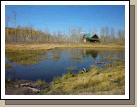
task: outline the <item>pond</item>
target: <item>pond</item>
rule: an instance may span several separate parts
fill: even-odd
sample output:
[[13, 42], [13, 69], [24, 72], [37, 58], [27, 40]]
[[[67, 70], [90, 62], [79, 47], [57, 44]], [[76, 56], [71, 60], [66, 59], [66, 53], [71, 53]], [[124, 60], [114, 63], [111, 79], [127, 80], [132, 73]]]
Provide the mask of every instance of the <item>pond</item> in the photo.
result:
[[54, 79], [65, 74], [69, 71], [74, 72], [72, 73], [77, 73], [83, 69], [83, 68], [88, 69], [92, 67], [92, 66], [103, 67], [107, 64], [109, 63], [113, 63], [116, 60], [120, 60], [124, 61], [125, 57], [125, 53], [124, 50], [104, 50], [100, 49], [96, 50], [83, 48], [54, 48], [56, 49], [49, 50], [47, 51], [42, 53], [42, 54], [31, 57], [27, 57], [26, 59], [22, 59], [22, 60], [26, 60], [30, 62], [36, 62], [34, 63], [29, 63], [25, 64], [21, 63], [18, 61], [16, 60], [20, 57], [18, 53], [16, 56], [18, 58], [14, 60], [10, 60], [10, 56], [6, 55], [6, 62], [7, 68], [6, 66], [6, 71], [5, 76], [6, 74], [6, 79], [15, 80], [33, 80], [31, 81], [40, 80], [45, 80], [46, 82], [50, 82]]

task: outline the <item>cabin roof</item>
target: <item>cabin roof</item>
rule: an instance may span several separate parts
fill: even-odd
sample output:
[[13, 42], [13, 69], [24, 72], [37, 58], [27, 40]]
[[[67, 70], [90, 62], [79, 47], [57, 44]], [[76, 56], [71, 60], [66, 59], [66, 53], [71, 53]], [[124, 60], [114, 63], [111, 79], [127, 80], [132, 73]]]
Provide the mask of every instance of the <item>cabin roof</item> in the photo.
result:
[[95, 34], [91, 37], [94, 39], [99, 39], [99, 37]]
[[94, 34], [93, 36], [89, 33], [87, 34], [86, 35], [85, 33], [84, 38], [86, 38], [90, 40], [99, 40], [99, 36], [98, 38], [97, 34]]

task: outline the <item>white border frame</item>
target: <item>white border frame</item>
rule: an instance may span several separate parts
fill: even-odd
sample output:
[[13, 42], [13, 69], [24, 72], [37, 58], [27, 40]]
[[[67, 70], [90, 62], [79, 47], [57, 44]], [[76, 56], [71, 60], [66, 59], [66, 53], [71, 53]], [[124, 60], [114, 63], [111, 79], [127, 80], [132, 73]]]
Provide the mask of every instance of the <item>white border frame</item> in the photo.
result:
[[[1, 98], [4, 99], [129, 99], [129, 1], [2, 1], [1, 4]], [[5, 81], [4, 83], [5, 77], [5, 42], [5, 5], [125, 5], [125, 95], [5, 95]]]

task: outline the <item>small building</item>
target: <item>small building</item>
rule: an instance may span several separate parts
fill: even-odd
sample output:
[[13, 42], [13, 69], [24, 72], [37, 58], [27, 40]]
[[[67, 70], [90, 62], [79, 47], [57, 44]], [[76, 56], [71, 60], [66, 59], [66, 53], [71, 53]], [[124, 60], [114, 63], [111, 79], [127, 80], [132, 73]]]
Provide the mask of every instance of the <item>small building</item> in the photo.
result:
[[83, 41], [84, 43], [89, 42], [95, 42], [93, 43], [97, 42], [100, 42], [99, 38], [97, 34], [94, 34], [92, 37], [90, 33], [86, 34], [84, 34], [83, 37]]

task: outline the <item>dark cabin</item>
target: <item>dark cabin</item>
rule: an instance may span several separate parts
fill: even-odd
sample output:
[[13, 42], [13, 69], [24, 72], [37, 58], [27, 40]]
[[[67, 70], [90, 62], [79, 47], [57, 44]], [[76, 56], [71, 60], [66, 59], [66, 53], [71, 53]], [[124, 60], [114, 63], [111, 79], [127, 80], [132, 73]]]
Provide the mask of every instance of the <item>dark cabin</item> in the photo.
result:
[[100, 42], [99, 38], [97, 34], [94, 34], [92, 37], [91, 34], [84, 34], [83, 36], [83, 40], [85, 44], [87, 41], [90, 42], [97, 43], [95, 42]]
[[100, 42], [99, 38], [95, 33], [91, 38], [91, 40], [89, 41], [94, 42]]

